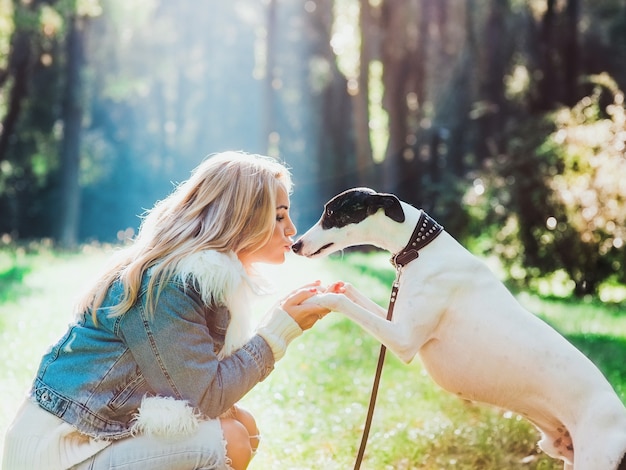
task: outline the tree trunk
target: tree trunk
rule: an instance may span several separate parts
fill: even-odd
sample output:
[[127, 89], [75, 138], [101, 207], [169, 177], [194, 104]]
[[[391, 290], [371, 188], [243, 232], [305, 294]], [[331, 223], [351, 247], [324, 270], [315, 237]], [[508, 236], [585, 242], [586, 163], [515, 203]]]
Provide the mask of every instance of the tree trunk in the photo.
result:
[[85, 60], [84, 55], [84, 19], [73, 16], [69, 21], [67, 37], [67, 64], [66, 81], [62, 114], [64, 126], [63, 137], [61, 143], [61, 202], [59, 235], [58, 242], [63, 248], [71, 248], [76, 245], [78, 238], [78, 228], [80, 205], [80, 191], [79, 178], [81, 133], [83, 112], [82, 97], [83, 84], [82, 79], [82, 72]]
[[[356, 127], [353, 97], [348, 94], [349, 84], [337, 65], [337, 57], [330, 46], [332, 34], [333, 16], [333, 0], [319, 0], [315, 9], [307, 17], [315, 39], [312, 43], [311, 55], [327, 65], [323, 80], [321, 75], [313, 83], [317, 91], [319, 107], [318, 111], [321, 118], [317, 160], [320, 179], [320, 194], [332, 195], [354, 185], [357, 180], [361, 185], [366, 183], [359, 178], [371, 167], [366, 159], [355, 151], [354, 131]], [[314, 66], [309, 73], [313, 72]]]
[[262, 134], [265, 141], [263, 146], [269, 155], [275, 155], [278, 153], [277, 144], [274, 134], [276, 130], [275, 120], [274, 116], [276, 111], [274, 86], [276, 61], [276, 43], [275, 38], [277, 25], [276, 14], [277, 16], [276, 8], [277, 10], [276, 0], [270, 0], [267, 2], [266, 33], [266, 41], [265, 45], [266, 51], [265, 75], [264, 79], [263, 98], [263, 118], [265, 127]]
[[569, 0], [567, 4], [564, 38], [564, 49], [563, 53], [564, 61], [564, 71], [563, 75], [565, 83], [564, 92], [564, 101], [567, 106], [574, 106], [578, 100], [578, 80], [580, 56], [579, 58], [578, 34], [579, 0]]
[[359, 72], [356, 92], [351, 92], [353, 104], [353, 116], [355, 132], [357, 179], [359, 185], [366, 186], [372, 185], [371, 177], [372, 169], [374, 164], [373, 159], [369, 123], [370, 119], [369, 108], [369, 68], [372, 56], [371, 47], [371, 40], [374, 35], [369, 0], [361, 0], [359, 18], [361, 34]]
[[537, 107], [540, 110], [546, 110], [550, 109], [555, 101], [556, 85], [555, 69], [553, 61], [554, 49], [555, 7], [555, 0], [547, 0], [547, 5], [540, 31], [540, 39], [539, 43], [540, 53], [540, 64], [541, 78], [539, 81], [539, 97]]
[[501, 151], [500, 144], [503, 127], [503, 117], [505, 113], [504, 82], [503, 78], [506, 74], [507, 60], [506, 54], [508, 48], [505, 41], [507, 37], [506, 20], [509, 13], [508, 0], [492, 0], [484, 29], [484, 37], [483, 42], [485, 46], [483, 64], [480, 75], [479, 94], [480, 109], [477, 110], [476, 123], [479, 145], [476, 152], [479, 164], [488, 158], [497, 156]]
[[13, 85], [9, 97], [7, 111], [0, 126], [0, 161], [5, 160], [11, 137], [16, 130], [22, 108], [22, 104], [28, 93], [28, 86], [32, 64], [32, 52], [31, 48], [32, 40], [32, 34], [27, 30], [16, 30], [12, 39], [7, 76], [13, 76]]
[[385, 34], [383, 38], [381, 55], [383, 64], [383, 83], [384, 87], [383, 106], [388, 114], [389, 137], [384, 164], [384, 177], [383, 186], [384, 190], [391, 192], [406, 200], [406, 195], [402, 194], [403, 182], [410, 178], [406, 166], [407, 162], [406, 157], [408, 125], [407, 90], [407, 83], [411, 83], [410, 76], [410, 66], [408, 62], [406, 49], [407, 45], [406, 28], [409, 21], [410, 3], [403, 0], [388, 0], [383, 3], [381, 18], [381, 27]]

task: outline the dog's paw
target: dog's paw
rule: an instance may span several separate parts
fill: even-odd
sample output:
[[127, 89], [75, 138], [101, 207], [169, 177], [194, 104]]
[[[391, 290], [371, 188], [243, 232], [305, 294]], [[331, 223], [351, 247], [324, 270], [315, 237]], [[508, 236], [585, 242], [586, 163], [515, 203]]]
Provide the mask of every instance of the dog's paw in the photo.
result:
[[327, 293], [319, 293], [306, 300], [305, 303], [309, 303], [317, 305], [328, 309], [333, 311], [340, 312], [342, 311], [342, 306], [346, 307], [345, 306], [345, 302], [350, 302], [343, 294]]

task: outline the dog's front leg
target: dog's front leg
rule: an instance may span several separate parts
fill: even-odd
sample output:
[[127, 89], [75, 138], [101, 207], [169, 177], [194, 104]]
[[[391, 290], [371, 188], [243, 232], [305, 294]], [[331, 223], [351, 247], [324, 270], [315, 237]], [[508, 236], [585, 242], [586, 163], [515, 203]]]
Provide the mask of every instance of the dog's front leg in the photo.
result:
[[351, 300], [358, 305], [374, 313], [383, 318], [386, 318], [387, 314], [386, 310], [366, 296], [350, 283], [344, 282], [343, 285], [345, 289], [345, 295]]
[[418, 324], [407, 321], [406, 315], [400, 315], [389, 321], [368, 309], [358, 304], [344, 294], [323, 293], [317, 295], [305, 301], [319, 305], [343, 314], [357, 324], [383, 344], [404, 362], [409, 363], [428, 339], [437, 323], [431, 322]]

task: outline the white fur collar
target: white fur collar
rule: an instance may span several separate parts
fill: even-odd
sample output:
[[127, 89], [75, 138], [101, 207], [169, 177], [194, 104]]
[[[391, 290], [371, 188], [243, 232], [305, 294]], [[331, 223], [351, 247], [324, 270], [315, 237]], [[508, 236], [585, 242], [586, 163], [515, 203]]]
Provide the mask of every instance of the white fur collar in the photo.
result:
[[192, 254], [179, 261], [176, 267], [176, 276], [183, 280], [192, 277], [197, 280], [201, 296], [206, 305], [213, 303], [222, 304], [228, 308], [230, 313], [230, 322], [226, 334], [224, 346], [218, 355], [220, 359], [229, 356], [232, 352], [241, 347], [251, 338], [250, 322], [251, 310], [250, 302], [252, 294], [260, 294], [264, 290], [260, 279], [249, 275], [238, 258], [233, 252], [223, 253], [213, 250], [207, 250]]

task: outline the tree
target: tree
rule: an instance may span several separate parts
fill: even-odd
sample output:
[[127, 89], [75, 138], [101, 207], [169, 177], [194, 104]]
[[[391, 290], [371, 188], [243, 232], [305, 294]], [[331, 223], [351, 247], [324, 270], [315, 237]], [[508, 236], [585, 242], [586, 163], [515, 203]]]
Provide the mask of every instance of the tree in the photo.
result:
[[28, 94], [28, 87], [30, 80], [30, 75], [35, 62], [38, 58], [38, 54], [33, 49], [38, 43], [37, 13], [43, 1], [35, 1], [26, 3], [14, 1], [14, 18], [15, 28], [11, 39], [10, 50], [7, 67], [0, 75], [0, 87], [5, 86], [11, 78], [11, 83], [7, 110], [0, 128], [0, 161], [5, 160], [10, 140], [16, 130], [24, 102]]
[[[591, 245], [550, 257], [548, 251], [571, 246], [582, 229], [571, 208], [557, 197], [577, 178], [567, 176], [558, 186], [552, 176], [560, 171], [575, 174], [568, 151], [556, 144], [554, 112], [565, 106], [573, 111], [584, 96], [593, 97], [594, 86], [583, 79], [606, 71], [615, 81], [617, 90], [626, 88], [626, 4], [621, 0], [535, 0], [531, 2], [504, 0], [370, 0], [266, 1], [166, 0], [33, 1], [0, 0], [13, 8], [8, 14], [15, 28], [0, 30], [0, 229], [20, 237], [53, 236], [70, 246], [76, 240], [126, 238], [139, 223], [138, 215], [164, 195], [209, 153], [232, 148], [274, 155], [292, 166], [297, 189], [293, 202], [299, 226], [314, 222], [325, 199], [349, 186], [373, 184], [433, 213], [456, 237], [477, 236], [503, 226], [511, 230], [496, 244], [524, 259], [530, 270], [579, 266], [570, 274], [592, 285], [598, 283], [579, 274], [594, 264], [622, 265], [614, 245], [601, 253]], [[336, 42], [342, 26], [355, 29], [352, 49], [341, 51]], [[486, 208], [463, 204], [462, 194], [494, 195]], [[566, 226], [567, 230], [545, 231], [549, 212]], [[608, 140], [589, 158], [611, 169], [604, 156]], [[597, 124], [588, 108], [577, 116], [581, 125]], [[612, 99], [607, 92], [600, 94], [597, 108], [603, 111]], [[85, 5], [101, 5], [101, 12], [85, 13]], [[83, 29], [84, 16], [90, 17], [88, 28]], [[584, 167], [589, 178], [595, 169]]]
[[71, 12], [67, 25], [66, 42], [66, 69], [65, 73], [66, 81], [64, 88], [63, 107], [61, 118], [64, 124], [60, 156], [60, 187], [61, 191], [60, 206], [59, 231], [58, 241], [62, 247], [74, 247], [78, 241], [80, 194], [79, 178], [81, 149], [81, 138], [83, 123], [83, 77], [85, 64], [84, 49], [84, 38], [85, 18], [78, 17], [75, 12]]
[[356, 181], [358, 186], [375, 186], [377, 182], [373, 171], [375, 167], [370, 136], [370, 114], [369, 110], [370, 98], [370, 65], [374, 58], [374, 39], [376, 35], [376, 28], [373, 10], [368, 0], [359, 0], [359, 17], [360, 41], [358, 71], [357, 76], [348, 78], [348, 89], [352, 99], [357, 175]]
[[14, 2], [12, 12], [13, 28], [9, 42], [9, 50], [5, 68], [0, 73], [0, 94], [7, 103], [6, 108], [0, 108], [2, 122], [0, 129], [0, 231], [15, 236], [49, 236], [52, 218], [46, 208], [46, 199], [52, 202], [50, 175], [58, 163], [54, 126], [58, 120], [59, 48], [59, 16], [53, 8], [55, 1], [35, 1], [29, 2]]
[[415, 49], [415, 27], [410, 27], [416, 23], [416, 3], [399, 0], [387, 0], [381, 4], [380, 27], [385, 33], [381, 45], [381, 58], [383, 66], [383, 76], [384, 92], [383, 105], [389, 117], [389, 136], [384, 163], [384, 181], [383, 185], [386, 190], [394, 193], [404, 200], [413, 201], [412, 192], [406, 183], [417, 180], [415, 168], [415, 156], [409, 145], [409, 136], [415, 132], [415, 123], [410, 119], [420, 103], [416, 103], [409, 108], [408, 97], [415, 94], [415, 81], [411, 75], [414, 70], [409, 65], [424, 59], [414, 57]]

